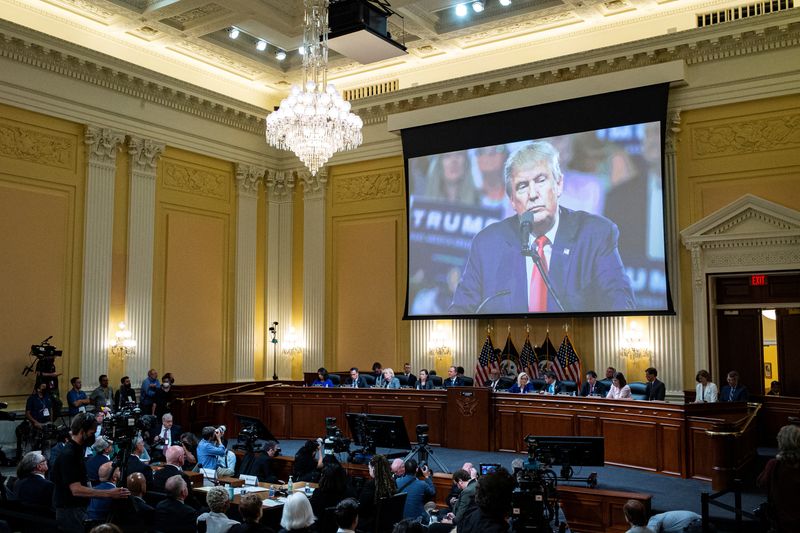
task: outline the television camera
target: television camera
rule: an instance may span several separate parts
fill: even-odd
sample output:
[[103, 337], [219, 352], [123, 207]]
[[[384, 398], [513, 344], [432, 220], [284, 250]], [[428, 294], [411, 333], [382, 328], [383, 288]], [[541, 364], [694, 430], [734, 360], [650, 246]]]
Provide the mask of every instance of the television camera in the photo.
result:
[[536, 533], [551, 532], [558, 529], [558, 523], [559, 505], [557, 497], [557, 475], [545, 464], [539, 461], [537, 446], [537, 437], [528, 434], [524, 440], [528, 447], [528, 456], [522, 467], [514, 471], [517, 485], [512, 494], [512, 531], [517, 532]]
[[59, 357], [63, 355], [63, 351], [58, 349], [52, 345], [48, 341], [54, 337], [51, 335], [38, 344], [32, 345], [29, 354], [32, 358], [29, 365], [26, 366], [22, 371], [22, 376], [27, 376], [36, 369], [37, 362], [42, 359], [49, 358]]
[[326, 436], [323, 442], [323, 451], [324, 455], [332, 455], [340, 453], [346, 453], [350, 451], [351, 440], [344, 437], [343, 433], [336, 424], [337, 420], [335, 417], [326, 417], [325, 420], [326, 432]]

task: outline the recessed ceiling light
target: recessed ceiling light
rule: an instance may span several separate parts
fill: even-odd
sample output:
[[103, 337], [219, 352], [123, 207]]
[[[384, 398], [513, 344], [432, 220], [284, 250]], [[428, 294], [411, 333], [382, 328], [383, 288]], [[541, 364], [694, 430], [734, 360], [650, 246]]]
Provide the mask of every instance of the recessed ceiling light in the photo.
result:
[[467, 14], [467, 8], [465, 4], [458, 4], [455, 8], [455, 12], [457, 16], [462, 17], [466, 16]]
[[238, 28], [233, 27], [229, 29], [228, 35], [230, 39], [235, 39], [239, 37], [240, 31]]
[[259, 40], [256, 44], [256, 48], [258, 51], [262, 51], [266, 50], [267, 46], [267, 42], [263, 40]]
[[499, 4], [504, 7], [511, 5], [511, 0], [499, 0]]
[[278, 50], [275, 55], [275, 56], [278, 61], [282, 61], [287, 58], [285, 57], [287, 56], [286, 52], [282, 50]]
[[305, 48], [304, 46], [300, 46], [298, 49], [298, 51], [299, 55], [304, 56], [305, 54]]
[[484, 2], [480, 0], [472, 3], [472, 7], [475, 12], [478, 13], [482, 12], [484, 9]]

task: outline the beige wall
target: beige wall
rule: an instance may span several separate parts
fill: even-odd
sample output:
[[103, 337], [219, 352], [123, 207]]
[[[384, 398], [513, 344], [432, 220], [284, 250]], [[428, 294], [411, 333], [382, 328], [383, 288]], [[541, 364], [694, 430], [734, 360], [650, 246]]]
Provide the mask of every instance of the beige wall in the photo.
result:
[[[800, 210], [800, 116], [800, 95], [788, 96], [694, 110], [682, 113], [677, 149], [677, 166], [678, 180], [677, 203], [679, 230], [684, 228], [749, 193], [793, 209]], [[691, 264], [689, 252], [681, 246], [680, 257], [683, 328], [684, 380], [686, 387], [693, 386], [695, 373], [693, 347]]]
[[64, 351], [64, 357], [57, 362], [58, 370], [65, 374], [61, 381], [62, 392], [68, 388], [68, 377], [80, 369], [79, 346], [83, 198], [85, 174], [83, 128], [79, 125], [0, 105], [0, 247], [0, 362], [5, 371], [0, 374], [0, 396], [14, 407], [21, 405], [33, 388], [34, 374], [23, 377], [20, 372], [29, 362], [29, 347], [52, 335], [51, 343]]

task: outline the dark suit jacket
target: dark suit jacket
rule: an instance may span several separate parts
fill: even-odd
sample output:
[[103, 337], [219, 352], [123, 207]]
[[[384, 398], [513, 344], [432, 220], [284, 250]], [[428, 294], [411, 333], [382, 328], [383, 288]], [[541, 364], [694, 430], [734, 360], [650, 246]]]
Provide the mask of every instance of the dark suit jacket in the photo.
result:
[[[171, 440], [172, 444], [180, 444], [180, 436], [182, 432], [180, 426], [174, 424], [170, 429]], [[155, 440], [156, 438], [161, 436], [163, 430], [163, 426], [160, 422], [152, 434], [151, 445]]]
[[745, 386], [739, 385], [734, 391], [732, 399], [731, 396], [731, 389], [730, 385], [723, 386], [719, 395], [719, 401], [726, 402], [746, 402], [748, 399], [748, 392]]
[[130, 498], [118, 500], [114, 500], [112, 508], [113, 510], [113, 518], [112, 522], [120, 527], [126, 533], [138, 533], [146, 531], [152, 531], [154, 521], [155, 509], [144, 501], [141, 497], [131, 496]]
[[173, 498], [167, 498], [158, 504], [155, 510], [154, 529], [160, 532], [169, 533], [195, 533], [197, 529], [196, 526], [196, 521], [199, 514], [195, 509]]
[[52, 501], [54, 488], [54, 483], [37, 475], [31, 474], [17, 481], [14, 486], [14, 493], [17, 500], [22, 503], [50, 508], [54, 505]]
[[257, 476], [259, 482], [274, 483], [278, 483], [278, 478], [275, 469], [275, 465], [270, 456], [264, 452], [257, 456], [246, 456], [238, 462], [240, 474]]
[[[595, 384], [594, 394], [604, 397], [608, 394], [608, 389], [605, 384], [598, 380]], [[584, 382], [581, 388], [580, 395], [585, 397], [590, 395], [590, 386], [588, 382]]]
[[494, 391], [498, 390], [498, 386], [499, 386], [501, 382], [498, 378], [498, 380], [493, 382], [492, 380], [488, 379], [484, 381], [484, 386]]
[[[635, 300], [630, 280], [626, 274], [617, 247], [619, 232], [616, 224], [603, 217], [559, 207], [559, 226], [552, 247], [548, 270], [554, 290], [567, 311], [631, 310], [635, 308]], [[462, 278], [457, 287], [449, 311], [453, 313], [473, 314], [486, 298], [491, 298], [480, 311], [484, 314], [501, 313], [528, 313], [528, 296], [526, 259], [521, 253], [518, 216], [514, 216], [486, 227], [474, 237]], [[548, 312], [560, 311], [552, 298], [548, 297]]]
[[656, 379], [652, 382], [648, 382], [646, 386], [645, 394], [647, 400], [651, 400], [664, 401], [665, 397], [665, 384], [661, 381]]
[[465, 386], [465, 384], [462, 378], [456, 375], [455, 379], [455, 383], [454, 383], [452, 378], [443, 378], [443, 387], [446, 388], [456, 386]]
[[[368, 388], [369, 386], [365, 378], [360, 373], [357, 379], [357, 385], [356, 383], [357, 388]], [[348, 378], [346, 381], [346, 387], [351, 387], [353, 382], [352, 378]]]
[[145, 478], [148, 488], [153, 488], [153, 471], [150, 466], [144, 463], [135, 456], [131, 454], [128, 458], [127, 467], [127, 475], [136, 472], [142, 473]]
[[407, 386], [412, 387], [414, 387], [416, 383], [417, 379], [417, 377], [412, 373], [406, 377]]
[[[553, 394], [558, 394], [562, 392], [563, 391], [563, 387], [562, 382], [556, 379], [553, 384]], [[550, 385], [545, 382], [543, 387], [541, 390], [541, 392], [549, 393], [549, 386]]]
[[423, 385], [422, 382], [418, 381], [415, 383], [414, 388], [420, 390], [429, 390], [434, 388], [434, 384], [432, 379], [429, 377]]
[[87, 477], [90, 482], [95, 483], [99, 482], [99, 476], [98, 472], [100, 467], [107, 462], [110, 462], [110, 458], [103, 454], [96, 454], [86, 460], [86, 467]]

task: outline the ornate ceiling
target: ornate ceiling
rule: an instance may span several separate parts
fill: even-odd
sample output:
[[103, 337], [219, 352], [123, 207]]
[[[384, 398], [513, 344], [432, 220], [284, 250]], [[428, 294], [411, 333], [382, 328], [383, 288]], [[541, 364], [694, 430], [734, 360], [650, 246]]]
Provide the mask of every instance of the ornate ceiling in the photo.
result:
[[[301, 64], [297, 49], [302, 43], [303, 0], [0, 0], [0, 13], [7, 20], [93, 50], [98, 51], [175, 78], [264, 107], [275, 105], [299, 77]], [[718, 0], [515, 0], [506, 8], [496, 0], [485, 0], [485, 11], [477, 14], [470, 8], [466, 17], [456, 17], [454, 6], [467, 0], [390, 0], [396, 14], [388, 20], [392, 37], [408, 46], [408, 55], [367, 65], [331, 52], [329, 77], [343, 90], [392, 81], [401, 89], [516, 65], [696, 28], [697, 16], [743, 3]], [[228, 30], [235, 25], [243, 31], [236, 40], [228, 38]], [[266, 51], [260, 53], [254, 46], [258, 38], [270, 43]], [[285, 61], [278, 61], [273, 53], [279, 48], [289, 53]]]

